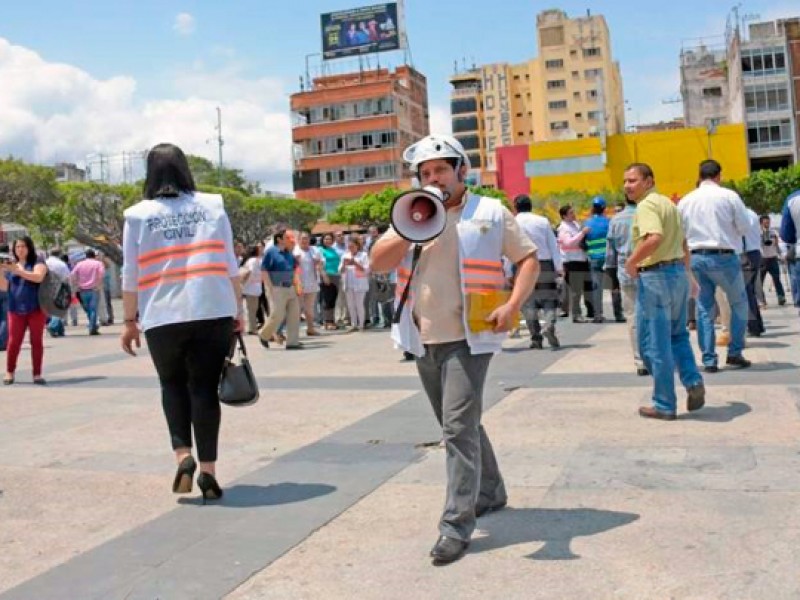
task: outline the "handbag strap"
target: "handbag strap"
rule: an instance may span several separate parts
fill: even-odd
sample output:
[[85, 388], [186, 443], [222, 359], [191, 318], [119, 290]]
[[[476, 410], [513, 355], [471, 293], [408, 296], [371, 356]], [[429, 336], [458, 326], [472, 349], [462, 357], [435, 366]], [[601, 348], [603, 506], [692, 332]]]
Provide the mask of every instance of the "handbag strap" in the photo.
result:
[[235, 332], [233, 336], [232, 336], [230, 349], [228, 355], [228, 361], [232, 360], [236, 352], [237, 347], [238, 345], [239, 350], [244, 357], [247, 357], [247, 353], [246, 348], [243, 337], [241, 332]]
[[412, 262], [407, 282], [397, 306], [392, 321], [395, 324], [399, 324], [401, 315], [409, 296], [412, 279], [416, 269], [422, 250], [422, 244], [416, 244], [413, 251]]

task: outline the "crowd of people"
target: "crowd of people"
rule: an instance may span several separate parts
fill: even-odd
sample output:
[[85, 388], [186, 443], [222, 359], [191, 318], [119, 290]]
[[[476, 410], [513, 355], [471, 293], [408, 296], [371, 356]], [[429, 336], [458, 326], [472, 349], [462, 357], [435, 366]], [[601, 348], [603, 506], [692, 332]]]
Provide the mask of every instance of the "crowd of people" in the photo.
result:
[[[177, 146], [162, 143], [149, 151], [142, 201], [125, 211], [121, 281], [123, 304], [121, 346], [134, 357], [144, 335], [161, 387], [161, 400], [177, 468], [171, 489], [176, 493], [190, 493], [198, 469], [197, 483], [204, 501], [220, 499], [224, 493], [215, 476], [221, 415], [218, 385], [237, 333], [256, 335], [265, 348], [303, 349], [301, 329], [308, 338], [335, 331], [359, 333], [371, 328], [391, 329], [391, 339], [415, 365], [442, 432], [446, 452], [447, 496], [431, 556], [436, 564], [449, 564], [464, 555], [479, 516], [506, 506], [507, 492], [489, 438], [481, 423], [483, 385], [491, 359], [525, 319], [533, 350], [561, 347], [556, 328], [559, 314], [575, 323], [604, 323], [604, 290], [609, 289], [614, 321], [628, 324], [632, 365], [640, 376], [653, 376], [652, 403], [639, 409], [641, 417], [670, 421], [677, 419], [674, 371], [687, 391], [686, 409], [693, 412], [705, 406], [704, 375], [720, 371], [718, 345], [727, 345], [726, 367], [741, 369], [752, 365], [744, 355], [747, 336], [760, 337], [765, 331], [763, 282], [770, 275], [779, 305], [787, 301], [780, 265], [789, 266], [792, 303], [800, 308], [800, 265], [796, 253], [800, 223], [800, 190], [786, 199], [779, 233], [768, 215], [757, 216], [736, 193], [720, 186], [722, 168], [714, 159], [700, 163], [697, 187], [677, 203], [657, 192], [655, 172], [645, 163], [632, 163], [624, 172], [625, 205], [616, 206], [611, 216], [605, 198], [593, 198], [590, 217], [581, 225], [574, 206], [561, 206], [558, 227], [536, 213], [528, 195], [514, 198], [515, 215], [498, 200], [473, 194], [465, 185], [470, 159], [455, 137], [431, 135], [406, 148], [403, 156], [422, 185], [437, 188], [443, 199], [444, 229], [432, 240], [417, 243], [408, 231], [370, 227], [365, 236], [335, 231], [314, 239], [310, 233], [281, 229], [249, 248], [235, 239], [220, 195], [197, 192], [185, 155]], [[113, 323], [108, 270], [91, 249], [74, 261], [64, 261], [57, 250], [45, 258], [26, 236], [0, 257], [0, 347], [7, 347], [6, 384], [13, 384], [24, 333], [30, 332], [34, 383], [43, 384], [43, 341], [45, 327], [54, 336], [63, 335], [67, 319], [45, 314], [37, 292], [50, 272], [68, 283], [87, 316], [89, 335], [97, 335], [100, 323]], [[690, 330], [695, 329], [703, 358], [698, 366], [691, 344]], [[190, 221], [193, 227], [172, 227]]]

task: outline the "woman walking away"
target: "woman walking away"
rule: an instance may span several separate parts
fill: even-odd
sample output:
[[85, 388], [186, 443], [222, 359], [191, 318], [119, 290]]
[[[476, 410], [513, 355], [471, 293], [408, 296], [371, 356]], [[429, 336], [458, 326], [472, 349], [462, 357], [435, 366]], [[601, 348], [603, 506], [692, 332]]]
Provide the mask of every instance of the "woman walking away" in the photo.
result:
[[352, 235], [348, 242], [348, 249], [342, 256], [341, 265], [342, 279], [348, 307], [352, 322], [351, 331], [363, 330], [365, 325], [365, 312], [364, 299], [369, 289], [369, 259], [367, 253], [362, 250], [362, 242], [360, 236]]
[[135, 356], [134, 346], [140, 347], [140, 327], [144, 333], [161, 385], [163, 407], [178, 467], [172, 487], [174, 493], [190, 493], [197, 465], [192, 455], [192, 429], [196, 440], [200, 472], [197, 481], [204, 500], [221, 498], [223, 492], [217, 482], [215, 469], [221, 413], [218, 395], [218, 386], [224, 362], [232, 344], [235, 328], [241, 328], [241, 289], [230, 224], [220, 195], [197, 193], [184, 153], [173, 144], [159, 144], [148, 153], [143, 201], [126, 210], [123, 240], [124, 260], [122, 271], [124, 325], [121, 342], [124, 351]]
[[43, 336], [46, 319], [45, 313], [41, 310], [38, 299], [39, 287], [47, 272], [44, 262], [38, 258], [32, 239], [27, 236], [15, 241], [12, 250], [13, 261], [0, 263], [0, 291], [8, 292], [8, 333], [6, 371], [3, 382], [6, 386], [14, 383], [17, 362], [26, 330], [30, 331], [30, 336], [34, 384], [43, 385], [47, 382], [42, 376], [43, 357], [44, 353]]

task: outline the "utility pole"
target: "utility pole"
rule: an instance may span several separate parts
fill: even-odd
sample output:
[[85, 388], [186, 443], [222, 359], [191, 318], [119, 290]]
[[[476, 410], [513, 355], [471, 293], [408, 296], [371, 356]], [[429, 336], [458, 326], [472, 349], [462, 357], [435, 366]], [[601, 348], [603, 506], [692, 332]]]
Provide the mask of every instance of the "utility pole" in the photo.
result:
[[224, 142], [222, 134], [221, 107], [216, 108], [218, 120], [216, 128], [218, 132], [217, 140], [218, 146], [218, 184], [221, 188], [222, 184], [223, 155], [223, 146]]

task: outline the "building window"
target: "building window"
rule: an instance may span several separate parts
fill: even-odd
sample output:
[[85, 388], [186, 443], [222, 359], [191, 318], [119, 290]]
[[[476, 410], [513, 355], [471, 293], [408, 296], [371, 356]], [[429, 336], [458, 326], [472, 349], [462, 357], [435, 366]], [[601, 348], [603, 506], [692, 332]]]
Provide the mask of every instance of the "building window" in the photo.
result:
[[573, 93], [573, 99], [579, 101], [581, 100], [581, 92], [577, 91]]
[[598, 68], [588, 69], [584, 70], [584, 77], [588, 80], [592, 80], [597, 78], [602, 75], [602, 69]]
[[577, 112], [579, 113], [575, 113], [575, 118], [578, 119], [582, 119], [583, 117], [581, 112]]
[[587, 118], [591, 121], [595, 121], [599, 120], [600, 116], [600, 112], [598, 111], [588, 111], [587, 114]]
[[339, 185], [350, 185], [378, 181], [389, 181], [396, 180], [398, 171], [396, 163], [382, 163], [378, 164], [357, 166], [349, 166], [345, 168], [330, 169], [322, 170], [321, 183], [321, 187], [327, 187]]
[[548, 81], [547, 82], [547, 89], [562, 89], [566, 87], [566, 83], [565, 80], [550, 80]]
[[479, 169], [482, 167], [482, 162], [480, 153], [468, 153], [469, 160], [472, 168]]
[[550, 123], [550, 131], [557, 131], [569, 129], [569, 125], [568, 121], [557, 121]]
[[594, 48], [587, 48], [583, 49], [583, 58], [596, 57], [601, 57], [601, 49], [596, 47]]
[[571, 74], [573, 79], [579, 79], [580, 77], [580, 75], [579, 71], [572, 71]]
[[704, 98], [722, 98], [722, 87], [712, 87], [710, 88], [703, 88], [702, 93]]
[[561, 69], [564, 65], [563, 59], [553, 59], [545, 61], [545, 68], [549, 70]]
[[784, 49], [780, 47], [772, 47], [770, 48], [754, 49], [741, 51], [741, 64], [744, 77], [756, 77], [786, 72], [785, 55]]
[[597, 90], [588, 90], [587, 93], [587, 99], [593, 101], [597, 99], [598, 94]]
[[578, 133], [577, 136], [578, 139], [581, 139], [585, 136], [581, 133]]
[[750, 148], [761, 149], [768, 148], [791, 147], [792, 143], [791, 120], [790, 119], [771, 120], [752, 122], [748, 124], [748, 141]]
[[551, 110], [565, 110], [567, 107], [567, 100], [560, 100], [558, 101], [552, 101], [548, 103], [548, 108]]
[[520, 78], [521, 77], [517, 74], [515, 75], [514, 75], [513, 79], [515, 80], [519, 80]]
[[520, 93], [516, 93], [518, 94], [515, 94], [515, 98], [518, 99], [522, 98]]
[[455, 133], [473, 131], [478, 131], [478, 120], [476, 116], [467, 117], [452, 118], [452, 131]]
[[747, 113], [753, 113], [786, 110], [790, 109], [788, 90], [785, 84], [775, 84], [767, 84], [763, 87], [755, 88], [746, 88], [744, 94], [745, 106]]
[[457, 140], [462, 144], [463, 148], [467, 151], [474, 150], [478, 150], [480, 147], [480, 143], [478, 135], [467, 135], [465, 136], [456, 136]]
[[468, 98], [464, 99], [457, 99], [451, 100], [451, 113], [452, 115], [477, 112], [477, 102], [475, 98]]
[[516, 112], [516, 117], [522, 117], [523, 115], [523, 113], [522, 112], [518, 112], [517, 114]]

